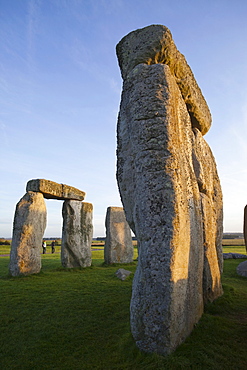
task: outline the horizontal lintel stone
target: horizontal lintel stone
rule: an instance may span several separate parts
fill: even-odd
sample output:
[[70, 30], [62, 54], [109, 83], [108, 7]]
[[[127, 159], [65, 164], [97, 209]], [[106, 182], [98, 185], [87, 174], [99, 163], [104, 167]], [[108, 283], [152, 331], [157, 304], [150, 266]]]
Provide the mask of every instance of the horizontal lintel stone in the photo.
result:
[[49, 199], [67, 200], [67, 199], [83, 201], [85, 197], [86, 193], [78, 189], [68, 185], [62, 184], [57, 183], [49, 180], [43, 179], [34, 179], [27, 182], [26, 191], [29, 192], [27, 191], [39, 192], [43, 194], [44, 198]]

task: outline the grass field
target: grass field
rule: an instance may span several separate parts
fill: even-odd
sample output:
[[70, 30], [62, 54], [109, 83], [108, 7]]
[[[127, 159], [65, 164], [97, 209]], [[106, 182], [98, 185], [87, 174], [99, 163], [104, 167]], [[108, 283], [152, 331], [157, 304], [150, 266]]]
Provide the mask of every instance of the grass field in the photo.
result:
[[[206, 306], [204, 314], [192, 333], [182, 345], [171, 355], [164, 358], [158, 355], [142, 353], [137, 349], [130, 333], [129, 318], [129, 306], [133, 274], [125, 281], [118, 280], [114, 274], [120, 266], [104, 266], [103, 261], [103, 246], [95, 246], [92, 251], [93, 263], [92, 267], [84, 269], [65, 269], [61, 267], [59, 247], [56, 247], [56, 253], [51, 255], [49, 244], [46, 255], [42, 255], [42, 270], [39, 274], [26, 277], [12, 278], [8, 276], [9, 257], [0, 257], [0, 264], [0, 369], [38, 369], [107, 369], [235, 369], [247, 369], [247, 279], [236, 275], [236, 267], [243, 260], [225, 260], [223, 280], [224, 295], [213, 303]], [[137, 261], [127, 265], [120, 265], [134, 273]], [[1, 246], [0, 255], [7, 253], [6, 246]], [[234, 252], [238, 246], [228, 247], [227, 252]], [[238, 250], [238, 253], [245, 253], [245, 246], [242, 251]]]

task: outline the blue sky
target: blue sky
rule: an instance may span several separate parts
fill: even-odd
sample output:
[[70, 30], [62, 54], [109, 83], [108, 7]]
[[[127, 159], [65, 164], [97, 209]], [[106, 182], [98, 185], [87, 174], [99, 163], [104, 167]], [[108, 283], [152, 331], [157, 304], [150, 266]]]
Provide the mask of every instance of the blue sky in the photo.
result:
[[[170, 29], [177, 47], [185, 56], [207, 101], [213, 117], [212, 127], [205, 137], [215, 156], [224, 196], [224, 230], [229, 232], [242, 231], [243, 211], [247, 199], [247, 0], [155, 0], [0, 0], [0, 130], [1, 134], [0, 157], [0, 237], [11, 237], [15, 205], [25, 193], [25, 186], [29, 179], [44, 178], [76, 187], [86, 192], [86, 201], [94, 204], [94, 236], [105, 235], [105, 214], [108, 206], [121, 206], [116, 181], [116, 126], [122, 83], [115, 51], [116, 44], [130, 31], [152, 24], [163, 24]], [[60, 236], [62, 226], [61, 201], [46, 201], [49, 216], [45, 236]]]

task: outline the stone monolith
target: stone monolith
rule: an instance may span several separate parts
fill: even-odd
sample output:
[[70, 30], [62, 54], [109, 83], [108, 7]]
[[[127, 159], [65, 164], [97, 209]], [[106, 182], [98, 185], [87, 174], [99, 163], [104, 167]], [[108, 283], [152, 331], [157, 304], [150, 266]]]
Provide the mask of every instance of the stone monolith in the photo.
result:
[[91, 248], [93, 233], [93, 226], [92, 222], [93, 214], [93, 205], [90, 203], [82, 202], [74, 200], [65, 200], [63, 206], [62, 212], [63, 218], [62, 240], [61, 251], [61, 260], [62, 266], [67, 268], [86, 267], [91, 266]]
[[108, 207], [107, 210], [105, 223], [106, 229], [106, 237], [104, 251], [104, 257], [105, 263], [109, 264], [116, 263], [129, 263], [133, 262], [133, 247], [132, 240], [131, 231], [126, 219], [124, 211], [122, 207]]
[[247, 253], [247, 204], [244, 208], [244, 215], [243, 230], [245, 244], [246, 250]]
[[117, 177], [119, 189], [127, 220], [137, 238], [139, 249], [138, 266], [134, 278], [131, 302], [131, 328], [134, 339], [141, 350], [165, 355], [174, 350], [189, 334], [203, 313], [204, 301], [213, 300], [222, 294], [220, 275], [222, 268], [221, 238], [222, 234], [222, 195], [214, 159], [210, 149], [202, 136], [211, 126], [211, 116], [205, 100], [184, 57], [176, 49], [169, 30], [165, 26], [154, 25], [132, 32], [123, 38], [117, 46], [117, 53], [123, 79], [123, 88], [117, 130], [118, 143], [117, 150]]
[[28, 191], [17, 204], [14, 219], [13, 232], [10, 256], [9, 272], [12, 276], [27, 275], [40, 272], [41, 266], [41, 258], [40, 253], [42, 245], [42, 240], [46, 226], [46, 207], [43, 195], [41, 193]]

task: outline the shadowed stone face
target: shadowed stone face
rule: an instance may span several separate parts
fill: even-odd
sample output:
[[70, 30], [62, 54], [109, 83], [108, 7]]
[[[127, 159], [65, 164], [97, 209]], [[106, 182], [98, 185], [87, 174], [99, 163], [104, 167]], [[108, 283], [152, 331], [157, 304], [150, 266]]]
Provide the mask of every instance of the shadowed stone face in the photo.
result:
[[93, 223], [92, 225], [93, 208], [92, 204], [73, 200], [68, 200], [64, 202], [62, 211], [63, 219], [62, 244], [61, 247], [61, 258], [62, 266], [67, 268], [84, 267], [91, 266], [91, 248], [93, 233]]
[[245, 243], [246, 251], [247, 253], [247, 204], [244, 209], [244, 217], [243, 230]]
[[11, 248], [9, 269], [11, 276], [26, 275], [40, 272], [41, 266], [40, 250], [42, 245], [42, 240], [46, 225], [46, 207], [43, 195], [41, 193], [28, 191], [18, 203], [16, 207], [13, 229], [12, 243]]
[[[131, 303], [131, 330], [139, 348], [147, 352], [170, 353], [187, 337], [202, 314], [204, 301], [213, 300], [221, 294], [220, 272], [222, 264], [222, 253], [219, 245], [222, 233], [222, 196], [214, 160], [211, 151], [201, 135], [209, 129], [211, 120], [209, 111], [205, 101], [184, 58], [176, 49], [169, 30], [163, 26], [151, 26], [132, 32], [121, 40], [117, 47], [118, 56], [124, 82], [117, 129], [118, 140], [117, 155], [117, 179], [127, 221], [137, 237], [139, 248], [138, 267], [134, 278]], [[191, 92], [189, 98], [181, 87], [181, 83], [187, 83], [186, 89]], [[191, 99], [192, 111], [187, 99]], [[199, 123], [195, 125], [193, 115]]]
[[119, 207], [108, 207], [107, 210], [105, 225], [106, 225], [106, 237], [104, 251], [104, 259], [107, 264], [116, 263], [129, 263], [133, 261], [133, 247], [131, 233], [130, 228], [126, 220], [123, 208]]

